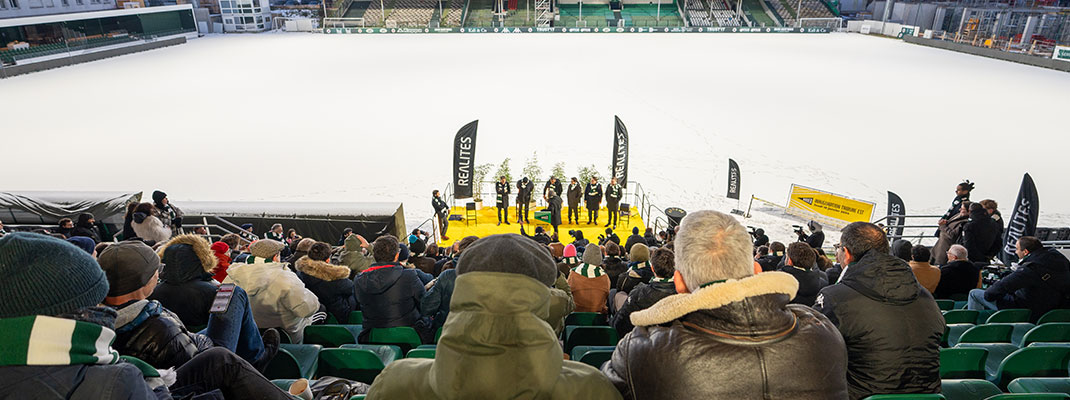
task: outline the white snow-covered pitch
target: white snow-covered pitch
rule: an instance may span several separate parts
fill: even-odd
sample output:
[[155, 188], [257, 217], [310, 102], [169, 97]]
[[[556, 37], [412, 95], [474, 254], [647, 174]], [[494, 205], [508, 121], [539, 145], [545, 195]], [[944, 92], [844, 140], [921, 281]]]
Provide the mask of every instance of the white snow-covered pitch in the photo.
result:
[[[509, 156], [514, 178], [534, 151], [546, 173], [556, 162], [565, 162], [570, 176], [583, 164], [609, 169], [614, 114], [627, 124], [632, 140], [630, 178], [640, 182], [660, 207], [732, 209], [737, 202], [725, 199], [727, 158], [736, 158], [742, 169], [742, 193], [784, 203], [791, 182], [877, 202], [877, 216], [885, 210], [886, 189], [901, 195], [909, 212], [942, 212], [950, 202], [955, 184], [966, 178], [977, 182], [974, 199], [995, 198], [1008, 216], [1024, 172], [1032, 173], [1041, 196], [1041, 225], [1070, 224], [1070, 180], [1067, 176], [1070, 123], [1070, 74], [855, 34], [559, 34], [341, 35], [277, 34], [208, 36], [179, 46], [0, 80], [0, 125], [3, 166], [0, 188], [7, 190], [166, 190], [173, 200], [403, 201], [410, 225], [430, 217], [430, 192], [449, 183], [452, 135], [467, 121], [480, 120], [476, 163], [498, 163]], [[790, 227], [766, 229], [788, 237]], [[760, 218], [747, 224], [778, 223]]]

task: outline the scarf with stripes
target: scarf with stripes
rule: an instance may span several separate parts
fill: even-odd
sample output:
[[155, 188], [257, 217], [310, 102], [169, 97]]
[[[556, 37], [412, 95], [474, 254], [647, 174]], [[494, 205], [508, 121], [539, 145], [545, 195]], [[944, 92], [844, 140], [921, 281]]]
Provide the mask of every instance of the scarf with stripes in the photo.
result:
[[47, 316], [38, 315], [13, 318], [0, 319], [0, 332], [4, 332], [4, 345], [0, 347], [0, 366], [44, 365], [116, 364], [120, 355], [110, 347], [115, 338], [115, 331], [96, 324]]
[[571, 271], [588, 278], [596, 278], [605, 274], [604, 270], [600, 266], [583, 263], [572, 269]]
[[643, 269], [650, 269], [652, 264], [648, 261], [644, 261], [631, 266], [630, 270], [635, 272], [637, 273]]
[[661, 278], [655, 277], [650, 281], [653, 283], [665, 283], [674, 282], [674, 275], [672, 276], [667, 277], [669, 278]]
[[245, 259], [245, 263], [250, 264], [262, 264], [272, 263], [276, 262], [272, 259], [267, 259], [250, 255]]

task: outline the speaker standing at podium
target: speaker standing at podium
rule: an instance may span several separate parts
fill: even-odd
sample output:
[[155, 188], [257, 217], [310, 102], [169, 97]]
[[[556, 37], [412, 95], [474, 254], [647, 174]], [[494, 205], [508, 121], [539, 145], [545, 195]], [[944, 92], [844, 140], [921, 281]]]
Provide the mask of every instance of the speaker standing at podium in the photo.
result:
[[504, 217], [504, 223], [509, 225], [508, 218], [508, 199], [511, 192], [511, 186], [507, 181], [505, 176], [501, 176], [499, 180], [495, 185], [496, 195], [496, 203], [499, 220], [498, 225], [502, 223]]

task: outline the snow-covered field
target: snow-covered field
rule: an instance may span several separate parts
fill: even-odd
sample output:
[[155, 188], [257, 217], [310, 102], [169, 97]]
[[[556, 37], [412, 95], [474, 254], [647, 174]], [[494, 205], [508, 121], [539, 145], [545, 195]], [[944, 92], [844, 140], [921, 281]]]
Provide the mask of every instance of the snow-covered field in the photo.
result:
[[[510, 156], [515, 176], [535, 150], [545, 171], [564, 161], [570, 176], [583, 164], [607, 168], [611, 155], [613, 115], [619, 115], [627, 125], [632, 139], [630, 179], [639, 181], [661, 207], [732, 209], [736, 201], [725, 199], [727, 157], [741, 163], [743, 192], [785, 204], [791, 182], [877, 202], [877, 214], [883, 214], [887, 189], [902, 195], [909, 212], [942, 212], [951, 200], [954, 185], [966, 177], [978, 183], [974, 199], [994, 198], [1008, 214], [1024, 172], [1032, 173], [1041, 195], [1041, 225], [1070, 224], [1070, 186], [1066, 177], [1070, 103], [1070, 74], [859, 35], [612, 34], [340, 35], [280, 34], [209, 36], [180, 46], [0, 80], [0, 126], [4, 171], [0, 176], [0, 190], [166, 190], [173, 200], [401, 201], [412, 225], [430, 216], [429, 193], [450, 181], [451, 140], [459, 126], [480, 119], [477, 163], [497, 163]], [[791, 240], [789, 220], [760, 215], [747, 224], [765, 226], [774, 240]], [[103, 159], [112, 159], [113, 168], [101, 169]]]

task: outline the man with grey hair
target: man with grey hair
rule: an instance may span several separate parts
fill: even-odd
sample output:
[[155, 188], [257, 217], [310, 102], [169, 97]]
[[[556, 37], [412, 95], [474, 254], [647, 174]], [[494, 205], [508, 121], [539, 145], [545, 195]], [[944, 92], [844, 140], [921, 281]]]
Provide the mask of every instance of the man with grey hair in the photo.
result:
[[946, 254], [948, 262], [940, 268], [940, 280], [932, 295], [938, 299], [964, 299], [972, 289], [977, 289], [981, 287], [981, 273], [980, 267], [969, 261], [969, 252], [963, 245], [955, 244], [950, 247]]
[[838, 283], [821, 289], [813, 307], [826, 315], [839, 330], [846, 344], [848, 357], [847, 380], [849, 395], [852, 400], [862, 399], [875, 394], [924, 393], [939, 393], [941, 385], [939, 356], [940, 342], [945, 326], [941, 312], [929, 292], [918, 284], [907, 262], [890, 254], [885, 232], [875, 224], [855, 221], [841, 231], [840, 243], [847, 265]]
[[846, 366], [847, 358], [843, 340], [828, 319], [808, 307], [788, 304], [797, 292], [798, 283], [791, 275], [776, 271], [754, 275], [750, 236], [746, 229], [731, 216], [719, 212], [703, 210], [689, 214], [682, 221], [675, 242], [675, 272], [672, 279], [678, 294], [666, 297], [647, 309], [632, 313], [630, 320], [636, 327], [618, 343], [611, 360], [601, 368], [625, 398], [660, 399], [701, 398], [765, 399], [847, 399]]

